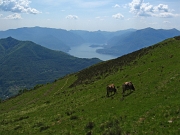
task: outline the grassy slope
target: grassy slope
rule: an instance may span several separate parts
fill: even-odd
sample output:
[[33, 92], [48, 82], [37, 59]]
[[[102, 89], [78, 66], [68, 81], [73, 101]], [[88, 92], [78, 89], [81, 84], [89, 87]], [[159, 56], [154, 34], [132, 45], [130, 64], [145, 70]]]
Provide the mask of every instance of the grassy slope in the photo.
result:
[[[180, 129], [178, 125], [180, 125], [180, 93], [179, 89], [180, 83], [180, 73], [179, 69], [180, 65], [179, 57], [180, 45], [180, 40], [170, 39], [156, 45], [117, 59], [102, 63], [82, 71], [77, 74], [69, 75], [54, 82], [35, 89], [0, 104], [0, 133], [4, 135], [15, 134], [65, 134], [71, 134], [75, 135], [80, 134], [107, 134], [117, 134], [121, 132], [123, 134], [168, 134], [180, 134]], [[132, 93], [127, 92], [125, 97], [123, 99], [121, 92], [121, 86], [124, 81], [128, 81], [130, 80], [135, 84], [136, 91]], [[119, 86], [117, 95], [112, 96], [109, 98], [106, 97], [106, 84], [113, 83], [117, 86]], [[88, 79], [84, 79], [86, 75]], [[99, 68], [103, 70], [96, 70]]]

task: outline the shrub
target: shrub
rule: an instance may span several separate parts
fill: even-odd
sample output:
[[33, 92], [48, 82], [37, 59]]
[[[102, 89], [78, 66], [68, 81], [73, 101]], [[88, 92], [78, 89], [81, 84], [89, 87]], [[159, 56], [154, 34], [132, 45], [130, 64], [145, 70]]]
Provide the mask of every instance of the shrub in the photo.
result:
[[18, 130], [19, 129], [23, 127], [19, 125], [18, 125], [14, 128], [14, 130]]
[[88, 129], [92, 130], [93, 129], [95, 125], [94, 122], [88, 122], [88, 123], [85, 127], [86, 130], [90, 130]]
[[48, 126], [43, 126], [41, 127], [40, 128], [40, 132], [41, 132], [48, 129], [50, 127]]
[[103, 132], [103, 135], [121, 135], [121, 131], [120, 124], [119, 120], [117, 118], [114, 118], [110, 119], [110, 120], [103, 123], [102, 123], [100, 127]]
[[69, 110], [65, 112], [68, 116], [73, 115], [71, 114], [75, 113], [75, 111]]
[[70, 117], [70, 120], [74, 120], [79, 119], [77, 118], [79, 117], [74, 115]]

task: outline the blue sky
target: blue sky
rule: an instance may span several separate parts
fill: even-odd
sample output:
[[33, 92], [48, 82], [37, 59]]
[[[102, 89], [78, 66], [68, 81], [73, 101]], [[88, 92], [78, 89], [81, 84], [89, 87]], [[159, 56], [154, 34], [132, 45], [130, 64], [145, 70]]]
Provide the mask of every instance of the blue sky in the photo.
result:
[[95, 31], [99, 30], [108, 31], [114, 31], [127, 29], [131, 28], [140, 29], [150, 27], [157, 29], [168, 29], [175, 28], [180, 30], [180, 0], [0, 0], [0, 30], [4, 30], [17, 28], [24, 27], [33, 27], [35, 26], [46, 27], [70, 30], [82, 30]]

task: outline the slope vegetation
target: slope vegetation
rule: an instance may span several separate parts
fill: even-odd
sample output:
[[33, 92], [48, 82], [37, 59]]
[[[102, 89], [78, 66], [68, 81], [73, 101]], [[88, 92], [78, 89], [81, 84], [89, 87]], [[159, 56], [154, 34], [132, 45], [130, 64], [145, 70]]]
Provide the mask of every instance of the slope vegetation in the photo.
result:
[[70, 73], [73, 73], [88, 67], [101, 61], [102, 60], [96, 59], [83, 59], [74, 57], [67, 54], [63, 52], [50, 50], [34, 43], [29, 41], [21, 41], [8, 37], [9, 38], [1, 39], [0, 42], [0, 94], [0, 98], [4, 97], [4, 95], [9, 96], [11, 96], [17, 93], [20, 89], [29, 88], [30, 88], [38, 84], [40, 84], [54, 81], [54, 80], [66, 75]]
[[[180, 93], [179, 89], [180, 85], [180, 73], [179, 69], [180, 65], [179, 57], [180, 47], [180, 37], [175, 37], [164, 41], [152, 46], [132, 53], [116, 59], [104, 62], [98, 64], [83, 70], [75, 74], [68, 75], [59, 79], [55, 82], [51, 83], [35, 88], [16, 97], [2, 102], [0, 105], [0, 131], [3, 135], [16, 134], [70, 134], [75, 135], [80, 134], [84, 135], [97, 134], [109, 135], [130, 134], [160, 134], [164, 135], [175, 134], [180, 134]], [[125, 95], [122, 96], [121, 84], [126, 81], [132, 81], [136, 89], [134, 92], [126, 91]], [[106, 97], [106, 86], [111, 83], [114, 83], [118, 89], [118, 93], [109, 97]]]

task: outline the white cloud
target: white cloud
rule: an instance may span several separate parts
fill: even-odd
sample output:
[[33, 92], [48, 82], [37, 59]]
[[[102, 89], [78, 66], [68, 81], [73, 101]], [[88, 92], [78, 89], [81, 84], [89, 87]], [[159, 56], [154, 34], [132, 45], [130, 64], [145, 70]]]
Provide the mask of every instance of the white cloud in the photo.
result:
[[9, 11], [19, 13], [26, 13], [37, 14], [41, 12], [36, 9], [30, 7], [29, 4], [32, 3], [28, 0], [1, 0], [0, 3], [0, 9], [4, 11]]
[[114, 15], [111, 16], [116, 19], [121, 19], [125, 17], [120, 13], [118, 13]]
[[143, 0], [134, 0], [130, 3], [129, 4], [130, 8], [130, 12], [131, 12], [135, 13], [139, 11], [141, 6], [143, 2]]
[[0, 17], [4, 16], [2, 15], [4, 14], [0, 14]]
[[155, 16], [163, 18], [169, 18], [176, 17], [180, 16], [179, 14], [175, 14], [167, 12], [163, 12], [165, 13], [160, 13], [156, 15]]
[[120, 8], [120, 5], [116, 4], [112, 7], [116, 8]]
[[155, 11], [161, 11], [168, 12], [169, 10], [168, 5], [160, 4], [159, 5], [154, 7]]
[[21, 15], [17, 13], [15, 13], [13, 14], [8, 16], [3, 19], [22, 19]]
[[130, 12], [136, 14], [138, 16], [152, 16], [153, 10], [154, 10], [153, 6], [148, 3], [143, 3], [143, 0], [134, 0], [130, 3], [129, 4], [130, 8]]
[[78, 16], [74, 15], [70, 15], [66, 16], [66, 19], [74, 19], [74, 20], [78, 19]]
[[149, 3], [142, 3], [141, 8], [140, 6], [140, 10], [144, 11], [145, 12], [153, 12], [154, 9], [152, 4], [151, 6]]
[[136, 15], [137, 16], [152, 17], [164, 17], [164, 18], [168, 17], [166, 18], [171, 17], [176, 17], [180, 15], [177, 14], [172, 14], [174, 13], [170, 12], [174, 10], [169, 11], [171, 10], [169, 9], [168, 5], [162, 4], [160, 4], [156, 6], [154, 6], [149, 3], [144, 3], [144, 0], [132, 0], [132, 1], [130, 4], [129, 2], [130, 12]]

